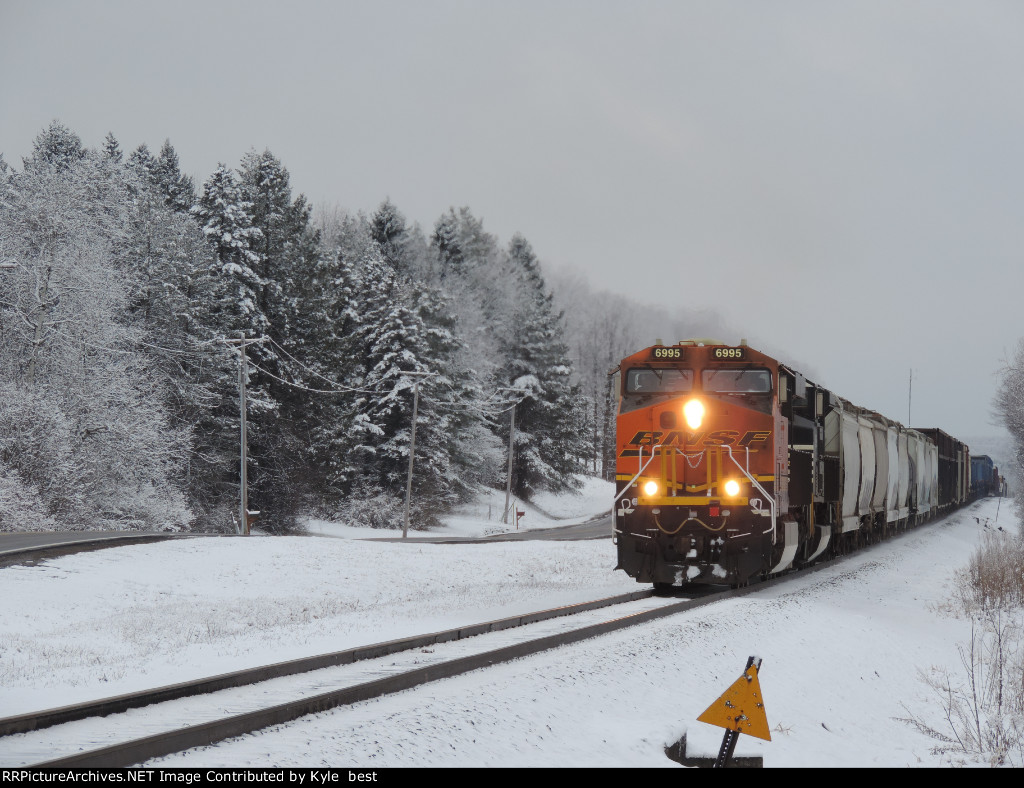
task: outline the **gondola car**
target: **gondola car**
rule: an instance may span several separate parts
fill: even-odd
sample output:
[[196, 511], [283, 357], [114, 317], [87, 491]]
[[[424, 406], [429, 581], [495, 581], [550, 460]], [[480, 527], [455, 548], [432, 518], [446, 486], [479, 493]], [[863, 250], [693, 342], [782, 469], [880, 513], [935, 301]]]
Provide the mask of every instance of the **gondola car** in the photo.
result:
[[686, 340], [673, 345], [656, 344], [624, 358], [615, 374], [619, 400], [616, 436], [615, 540], [620, 568], [639, 581], [661, 588], [687, 584], [725, 584], [739, 586], [852, 550], [919, 523], [969, 499], [970, 457], [966, 445], [937, 429], [914, 430], [851, 403], [742, 341], [738, 346], [711, 340]]

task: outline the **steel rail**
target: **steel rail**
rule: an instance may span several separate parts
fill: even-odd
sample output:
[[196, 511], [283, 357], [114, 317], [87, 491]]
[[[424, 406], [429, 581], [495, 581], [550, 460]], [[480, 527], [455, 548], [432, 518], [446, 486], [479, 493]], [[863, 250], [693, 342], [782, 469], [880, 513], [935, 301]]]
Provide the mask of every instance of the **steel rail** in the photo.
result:
[[268, 680], [384, 656], [404, 651], [508, 629], [650, 597], [653, 593], [649, 588], [617, 596], [520, 615], [467, 626], [257, 667], [77, 704], [13, 716], [0, 719], [0, 736], [22, 733], [97, 716], [104, 716], [150, 705], [252, 684]]
[[[313, 714], [410, 689], [435, 681], [503, 663], [698, 608], [712, 603], [757, 593], [777, 585], [798, 580], [824, 569], [836, 567], [851, 555], [837, 558], [740, 588], [720, 590], [695, 599], [686, 599], [657, 608], [615, 618], [596, 624], [414, 669], [398, 674], [194, 726], [190, 726], [30, 765], [30, 768], [97, 767], [127, 767], [192, 748], [206, 746]], [[531, 618], [528, 623], [541, 622], [550, 610], [501, 621]], [[651, 596], [653, 592], [646, 590], [629, 596], [639, 599]], [[864, 556], [863, 551], [858, 551], [852, 556]], [[494, 630], [480, 629], [478, 634]]]
[[[334, 708], [413, 688], [434, 681], [502, 663], [665, 617], [727, 599], [742, 597], [840, 565], [848, 558], [863, 556], [863, 550], [740, 588], [724, 590], [573, 630], [522, 642], [474, 655], [441, 662], [395, 675], [195, 726], [191, 726], [31, 765], [32, 768], [129, 766], [195, 747], [206, 746], [237, 736]], [[460, 633], [462, 638], [557, 617], [651, 596], [650, 589], [631, 594], [486, 623], [377, 645], [384, 648], [405, 642], [409, 648], [443, 642], [438, 636]], [[886, 542], [906, 536], [916, 531], [916, 526], [881, 541]], [[369, 646], [320, 657], [338, 656], [375, 648]], [[238, 674], [225, 674], [222, 679]]]
[[762, 589], [767, 583], [756, 587], [722, 591], [699, 598], [670, 603], [659, 608], [613, 618], [600, 623], [410, 670], [396, 675], [351, 686], [198, 725], [178, 729], [30, 765], [30, 768], [100, 767], [125, 767], [196, 747], [207, 746], [227, 739], [288, 722], [309, 715], [414, 688], [427, 683], [507, 662], [689, 610], [734, 596], [741, 596]]

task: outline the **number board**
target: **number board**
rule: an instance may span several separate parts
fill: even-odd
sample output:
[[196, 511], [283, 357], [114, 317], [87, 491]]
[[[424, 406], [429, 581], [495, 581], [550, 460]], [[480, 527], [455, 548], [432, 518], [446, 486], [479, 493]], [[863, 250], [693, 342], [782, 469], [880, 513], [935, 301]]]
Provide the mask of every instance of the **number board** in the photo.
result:
[[677, 347], [654, 347], [651, 352], [652, 358], [662, 360], [681, 360], [683, 357], [683, 352], [681, 348]]
[[741, 347], [730, 348], [720, 347], [715, 347], [712, 352], [712, 357], [717, 360], [741, 360], [745, 358], [745, 348]]

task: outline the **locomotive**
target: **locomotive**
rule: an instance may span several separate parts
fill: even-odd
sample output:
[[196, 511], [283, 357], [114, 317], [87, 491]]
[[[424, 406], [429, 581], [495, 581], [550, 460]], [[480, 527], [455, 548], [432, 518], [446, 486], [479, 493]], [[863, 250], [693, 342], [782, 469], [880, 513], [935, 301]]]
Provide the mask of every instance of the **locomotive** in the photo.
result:
[[660, 590], [683, 584], [726, 584], [736, 587], [856, 549], [925, 521], [969, 499], [971, 462], [967, 445], [938, 429], [911, 429], [870, 410], [860, 408], [742, 341], [737, 346], [700, 338], [667, 345], [659, 343], [624, 358], [615, 372], [619, 401], [616, 435], [616, 489], [614, 527], [619, 570]]
[[1003, 496], [1003, 477], [1000, 476], [998, 468], [990, 457], [986, 455], [971, 455], [971, 498], [977, 498], [989, 496]]

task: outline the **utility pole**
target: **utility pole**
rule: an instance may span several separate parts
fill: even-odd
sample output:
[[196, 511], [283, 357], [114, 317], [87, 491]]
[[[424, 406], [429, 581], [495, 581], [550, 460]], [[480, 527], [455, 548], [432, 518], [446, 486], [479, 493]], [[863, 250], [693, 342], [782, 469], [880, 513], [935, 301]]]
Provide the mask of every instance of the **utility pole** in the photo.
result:
[[223, 341], [230, 345], [238, 344], [240, 355], [239, 379], [240, 421], [240, 486], [239, 521], [238, 532], [243, 535], [250, 535], [248, 502], [247, 497], [247, 384], [248, 368], [246, 350], [248, 345], [261, 343], [265, 341], [263, 337], [247, 340], [244, 331], [239, 331], [239, 339], [224, 339]]
[[912, 383], [913, 373], [911, 367], [910, 371], [908, 389], [908, 427], [912, 426], [911, 417], [912, 389]]
[[505, 507], [502, 520], [502, 524], [507, 524], [510, 505], [513, 462], [515, 424], [515, 415], [516, 403], [511, 406], [510, 434], [508, 456], [508, 462]]
[[413, 471], [414, 467], [415, 444], [418, 409], [418, 394], [419, 378], [431, 376], [435, 373], [423, 372], [403, 372], [402, 375], [414, 377], [414, 396], [408, 468], [406, 497], [402, 538], [406, 540], [409, 526]]
[[240, 472], [240, 527], [242, 535], [249, 535], [247, 492], [247, 395], [246, 387], [247, 383], [247, 360], [244, 331], [240, 332], [239, 346], [241, 358], [239, 372], [240, 406], [240, 451], [241, 455]]

